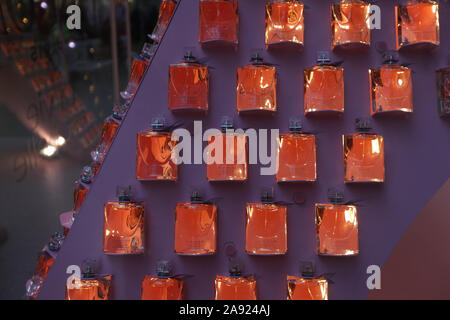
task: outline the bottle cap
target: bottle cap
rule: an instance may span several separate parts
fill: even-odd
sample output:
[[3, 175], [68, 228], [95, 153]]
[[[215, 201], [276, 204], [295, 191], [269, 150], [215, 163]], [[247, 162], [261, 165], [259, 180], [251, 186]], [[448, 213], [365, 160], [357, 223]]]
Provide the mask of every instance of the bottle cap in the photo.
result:
[[82, 262], [81, 267], [82, 271], [82, 275], [84, 279], [90, 279], [95, 278], [96, 274], [97, 265], [97, 261], [92, 259], [86, 259]]
[[157, 263], [157, 267], [156, 272], [158, 276], [162, 277], [166, 277], [170, 276], [171, 272], [171, 266], [169, 261], [158, 261]]
[[264, 59], [261, 56], [259, 52], [256, 52], [252, 54], [250, 60], [251, 63], [263, 63]]
[[203, 203], [203, 199], [200, 193], [201, 192], [195, 191], [193, 191], [191, 195], [191, 199], [190, 197], [192, 203]]
[[235, 277], [243, 276], [242, 275], [242, 271], [239, 265], [240, 264], [235, 263], [230, 266], [229, 272], [230, 276]]
[[289, 121], [289, 131], [292, 132], [298, 132], [302, 131], [302, 124], [300, 119], [296, 118], [291, 118]]
[[89, 166], [84, 166], [81, 172], [80, 179], [83, 183], [87, 184], [91, 183], [92, 180], [94, 176], [94, 172], [93, 168]]
[[185, 60], [183, 61], [189, 62], [193, 62], [197, 61], [196, 57], [194, 56], [192, 51], [191, 50], [187, 50], [189, 51], [186, 51], [183, 59]]
[[355, 119], [355, 129], [360, 132], [366, 132], [371, 130], [372, 129], [370, 125], [370, 120], [366, 119], [359, 118]]
[[160, 117], [161, 118], [154, 118], [152, 121], [151, 126], [152, 130], [157, 131], [164, 131], [165, 125], [165, 119]]
[[234, 127], [233, 123], [233, 119], [230, 117], [223, 117], [222, 120], [221, 128], [223, 132], [227, 131], [228, 130], [232, 130]]
[[383, 64], [388, 64], [392, 65], [393, 64], [397, 64], [399, 61], [399, 56], [397, 51], [393, 50], [387, 50], [382, 54], [383, 60]]
[[267, 190], [263, 190], [261, 194], [261, 202], [264, 203], [273, 203], [274, 197], [274, 193], [273, 189], [265, 189]]
[[130, 202], [131, 200], [131, 195], [132, 193], [131, 186], [126, 187], [118, 186], [117, 186], [116, 190], [116, 194], [119, 201], [120, 202]]
[[149, 41], [145, 43], [141, 52], [140, 57], [145, 60], [150, 60], [154, 55], [158, 46], [157, 45], [156, 43], [153, 43], [153, 39], [149, 38]]
[[315, 273], [314, 268], [314, 263], [311, 261], [302, 261], [300, 262], [301, 268], [301, 273], [302, 277], [309, 278], [315, 277], [314, 276]]
[[344, 199], [344, 196], [342, 191], [339, 191], [335, 189], [330, 188], [329, 190], [328, 188], [328, 198], [330, 202], [335, 204], [342, 203]]
[[113, 118], [117, 120], [122, 120], [128, 110], [130, 105], [130, 101], [128, 101], [123, 104], [116, 104], [113, 108]]
[[318, 51], [317, 54], [317, 63], [322, 64], [326, 64], [331, 62], [330, 53], [329, 51]]

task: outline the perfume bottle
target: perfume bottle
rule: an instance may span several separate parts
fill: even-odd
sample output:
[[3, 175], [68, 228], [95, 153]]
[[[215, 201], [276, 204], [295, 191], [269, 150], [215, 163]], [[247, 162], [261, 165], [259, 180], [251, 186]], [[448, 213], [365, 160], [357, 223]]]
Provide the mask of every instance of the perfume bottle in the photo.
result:
[[157, 267], [157, 277], [146, 275], [142, 283], [142, 291], [141, 300], [183, 300], [183, 295], [184, 281], [176, 276], [171, 276], [170, 264], [166, 261], [159, 261]]
[[87, 185], [89, 185], [93, 179], [94, 177], [94, 170], [89, 166], [85, 166], [82, 170], [80, 177], [80, 179], [75, 182], [74, 191], [74, 201], [73, 212], [76, 213], [80, 208], [84, 201], [89, 189], [88, 189]]
[[323, 276], [315, 276], [314, 267], [312, 262], [303, 262], [301, 277], [293, 276], [287, 276], [287, 283], [288, 293], [287, 300], [328, 300], [328, 280]]
[[369, 132], [371, 128], [369, 123], [367, 120], [357, 119], [355, 123], [358, 133], [343, 135], [344, 163], [345, 176], [344, 180], [346, 183], [365, 182], [375, 182], [380, 183], [384, 182], [385, 177], [384, 154], [384, 140], [382, 136]]
[[348, 47], [370, 46], [371, 39], [370, 36], [370, 13], [371, 15], [370, 3], [360, 0], [342, 0], [338, 3], [331, 3], [331, 28], [332, 50], [339, 46], [344, 48]]
[[261, 203], [248, 203], [246, 207], [246, 253], [253, 255], [282, 255], [287, 253], [287, 206], [274, 203], [273, 195], [267, 191], [262, 193]]
[[65, 300], [109, 300], [109, 298], [112, 280], [112, 275], [97, 275], [95, 271], [95, 261], [89, 260], [84, 260], [82, 267], [82, 275], [80, 279], [74, 276], [70, 279], [72, 280], [66, 284], [66, 295]]
[[333, 256], [353, 256], [359, 253], [358, 231], [357, 210], [354, 205], [347, 204], [343, 204], [343, 193], [333, 190], [329, 190], [329, 199], [331, 203], [327, 204], [315, 204], [315, 214], [317, 253], [318, 255]]
[[118, 187], [117, 189], [118, 201], [113, 201], [107, 202], [104, 208], [104, 237], [103, 246], [105, 254], [116, 255], [143, 254], [144, 250], [144, 218], [145, 204], [142, 202], [134, 202], [130, 200], [131, 187], [126, 188]]
[[102, 127], [102, 131], [99, 143], [100, 148], [105, 152], [105, 154], [108, 152], [110, 147], [119, 128], [119, 123], [120, 119], [116, 119], [113, 113], [113, 117], [108, 117], [104, 122]]
[[302, 132], [302, 126], [300, 121], [296, 119], [290, 119], [289, 133], [281, 133], [278, 140], [277, 167], [276, 178], [277, 182], [313, 182], [317, 180], [316, 167], [316, 139], [315, 135]]
[[134, 96], [142, 80], [147, 69], [151, 59], [155, 53], [157, 46], [155, 43], [145, 42], [144, 46], [140, 55], [133, 61], [130, 78], [126, 90], [120, 93], [121, 97], [126, 100], [131, 100]]
[[445, 67], [447, 68], [442, 68], [437, 71], [438, 96], [438, 105], [439, 115], [442, 117], [450, 117], [450, 67]]
[[188, 110], [204, 112], [208, 111], [209, 77], [208, 67], [200, 63], [192, 54], [189, 50], [185, 55], [183, 61], [177, 64], [173, 64], [169, 66], [169, 87], [168, 94], [169, 108], [171, 111]]
[[162, 0], [160, 6], [158, 16], [158, 20], [156, 25], [150, 37], [153, 40], [157, 43], [160, 43], [163, 36], [167, 28], [171, 18], [174, 12], [177, 2], [173, 0]]
[[228, 42], [234, 45], [238, 45], [239, 20], [238, 9], [238, 0], [200, 0], [199, 19], [199, 43], [204, 44], [213, 41], [223, 41]]
[[317, 65], [304, 70], [304, 105], [305, 115], [325, 112], [328, 113], [344, 113], [344, 69], [338, 66], [343, 62], [338, 62], [332, 63], [330, 57], [329, 52], [325, 51], [318, 52]]
[[230, 270], [230, 275], [228, 276], [217, 275], [215, 281], [215, 300], [257, 300], [256, 293], [256, 281], [253, 276], [243, 276], [238, 266], [233, 266]]
[[284, 43], [292, 43], [303, 47], [304, 43], [304, 5], [301, 1], [293, 0], [274, 0], [271, 2], [266, 2], [266, 19], [265, 40], [266, 48], [272, 45]]
[[369, 69], [370, 83], [370, 88], [371, 92], [370, 97], [370, 106], [371, 115], [387, 112], [402, 113], [409, 113], [413, 112], [413, 95], [411, 69], [405, 66], [398, 64], [399, 61], [397, 52], [393, 51], [387, 51], [383, 54], [384, 58], [384, 61], [382, 66], [376, 69]]
[[258, 111], [269, 112], [271, 113], [277, 111], [277, 99], [276, 95], [277, 79], [277, 75], [275, 66], [265, 63], [258, 53], [255, 53], [251, 58], [250, 63], [245, 66], [237, 68], [237, 110], [239, 113], [244, 112], [253, 112]]
[[397, 50], [412, 45], [423, 47], [435, 47], [440, 45], [439, 14], [439, 5], [437, 1], [427, 0], [409, 0], [404, 4], [400, 4], [395, 6], [396, 26], [396, 42]]
[[214, 254], [216, 251], [217, 208], [213, 203], [205, 202], [198, 192], [192, 192], [190, 203], [178, 203], [175, 212], [175, 253], [182, 255], [203, 255]]
[[246, 181], [247, 179], [248, 162], [247, 147], [248, 140], [246, 135], [238, 132], [234, 132], [232, 119], [224, 118], [221, 126], [222, 132], [221, 134], [211, 136], [208, 143], [207, 151], [207, 177], [208, 181]]
[[157, 118], [152, 121], [152, 129], [139, 133], [137, 143], [137, 155], [136, 176], [138, 180], [151, 180], [176, 181], [178, 169], [176, 164], [172, 159], [172, 151], [176, 144], [176, 142], [172, 140], [172, 134], [169, 128], [165, 126], [164, 119]]

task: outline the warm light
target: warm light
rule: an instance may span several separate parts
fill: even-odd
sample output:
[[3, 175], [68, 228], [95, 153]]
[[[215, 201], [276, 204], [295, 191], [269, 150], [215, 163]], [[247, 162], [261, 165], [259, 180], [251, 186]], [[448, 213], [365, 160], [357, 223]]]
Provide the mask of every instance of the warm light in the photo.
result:
[[56, 139], [55, 144], [55, 145], [61, 147], [59, 146], [63, 146], [66, 142], [66, 139], [64, 137], [60, 136]]
[[41, 148], [40, 154], [47, 157], [51, 157], [54, 156], [57, 150], [56, 146], [48, 145], [47, 146], [42, 149]]
[[372, 153], [375, 154], [379, 154], [380, 152], [380, 145], [378, 139], [373, 139], [371, 143], [372, 143]]

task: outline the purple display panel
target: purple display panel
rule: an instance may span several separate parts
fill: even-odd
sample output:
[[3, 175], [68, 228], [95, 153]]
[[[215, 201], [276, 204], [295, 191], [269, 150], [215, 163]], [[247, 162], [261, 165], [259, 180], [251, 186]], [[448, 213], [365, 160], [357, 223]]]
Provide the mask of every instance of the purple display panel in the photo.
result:
[[[435, 69], [446, 65], [446, 58], [450, 48], [450, 5], [441, 2], [440, 15], [442, 41], [439, 49], [431, 52], [401, 53], [402, 62], [413, 62], [414, 113], [407, 117], [383, 117], [372, 120], [374, 131], [385, 136], [386, 182], [380, 185], [343, 185], [342, 134], [354, 132], [354, 118], [369, 117], [369, 67], [380, 66], [381, 58], [373, 45], [378, 41], [385, 41], [392, 49], [395, 43], [394, 24], [394, 2], [380, 1], [382, 30], [372, 30], [372, 48], [362, 52], [340, 52], [333, 55], [334, 60], [345, 59], [345, 113], [343, 117], [321, 118], [304, 118], [303, 113], [303, 69], [315, 64], [316, 51], [330, 48], [330, 1], [304, 1], [310, 7], [305, 12], [305, 48], [303, 52], [285, 49], [262, 52], [266, 62], [278, 64], [278, 95], [279, 111], [274, 117], [238, 116], [236, 110], [236, 67], [247, 64], [252, 50], [264, 47], [265, 1], [241, 0], [239, 4], [240, 24], [240, 43], [237, 51], [211, 48], [201, 49], [198, 43], [198, 0], [181, 0], [164, 38], [154, 58], [124, 122], [86, 199], [40, 294], [40, 299], [63, 299], [68, 265], [79, 265], [86, 257], [99, 259], [102, 264], [101, 273], [113, 273], [113, 299], [139, 299], [141, 282], [148, 273], [154, 274], [157, 260], [170, 259], [175, 267], [175, 272], [195, 275], [186, 280], [185, 299], [213, 299], [215, 274], [227, 274], [228, 264], [223, 248], [225, 242], [234, 241], [246, 272], [258, 275], [258, 295], [260, 299], [286, 299], [286, 276], [299, 274], [299, 260], [315, 260], [318, 272], [336, 272], [329, 290], [329, 299], [365, 299], [368, 293], [366, 285], [367, 267], [374, 264], [382, 266], [412, 221], [434, 194], [448, 178], [450, 122], [440, 119], [437, 113]], [[276, 185], [275, 176], [260, 176], [260, 165], [251, 165], [247, 183], [207, 183], [205, 165], [181, 165], [177, 183], [137, 182], [135, 177], [137, 133], [148, 128], [154, 116], [165, 116], [171, 123], [181, 119], [192, 132], [193, 120], [203, 120], [203, 130], [219, 127], [222, 116], [233, 116], [237, 128], [278, 128], [286, 132], [291, 116], [301, 116], [306, 130], [317, 132], [318, 182], [311, 184]], [[344, 258], [318, 257], [315, 252], [314, 203], [327, 201], [327, 190], [330, 186], [342, 188], [347, 200], [364, 200], [359, 212], [360, 256]], [[306, 203], [288, 208], [288, 253], [284, 257], [248, 256], [245, 252], [245, 204], [249, 201], [259, 201], [261, 188], [274, 186], [276, 199], [290, 201], [294, 192], [302, 192]], [[146, 253], [141, 256], [105, 256], [102, 249], [103, 205], [115, 196], [116, 185], [129, 185], [134, 188], [136, 200], [146, 201]], [[224, 197], [218, 204], [218, 254], [206, 257], [181, 257], [174, 254], [174, 212], [177, 201], [187, 201], [193, 189], [199, 189], [206, 198]], [[207, 64], [213, 68], [210, 74], [210, 111], [206, 116], [173, 114], [168, 111], [168, 65], [181, 61], [185, 47], [194, 47], [199, 58], [208, 57]]]

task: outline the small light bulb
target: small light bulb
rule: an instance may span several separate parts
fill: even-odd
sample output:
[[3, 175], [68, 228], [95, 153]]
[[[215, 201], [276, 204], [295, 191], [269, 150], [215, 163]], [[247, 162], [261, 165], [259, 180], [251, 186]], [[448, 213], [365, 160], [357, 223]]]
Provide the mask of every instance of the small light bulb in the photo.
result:
[[57, 146], [62, 146], [66, 143], [66, 139], [64, 137], [60, 136], [56, 139], [55, 144]]
[[57, 149], [55, 146], [48, 145], [45, 147], [40, 151], [41, 155], [48, 157], [52, 157], [56, 153]]

